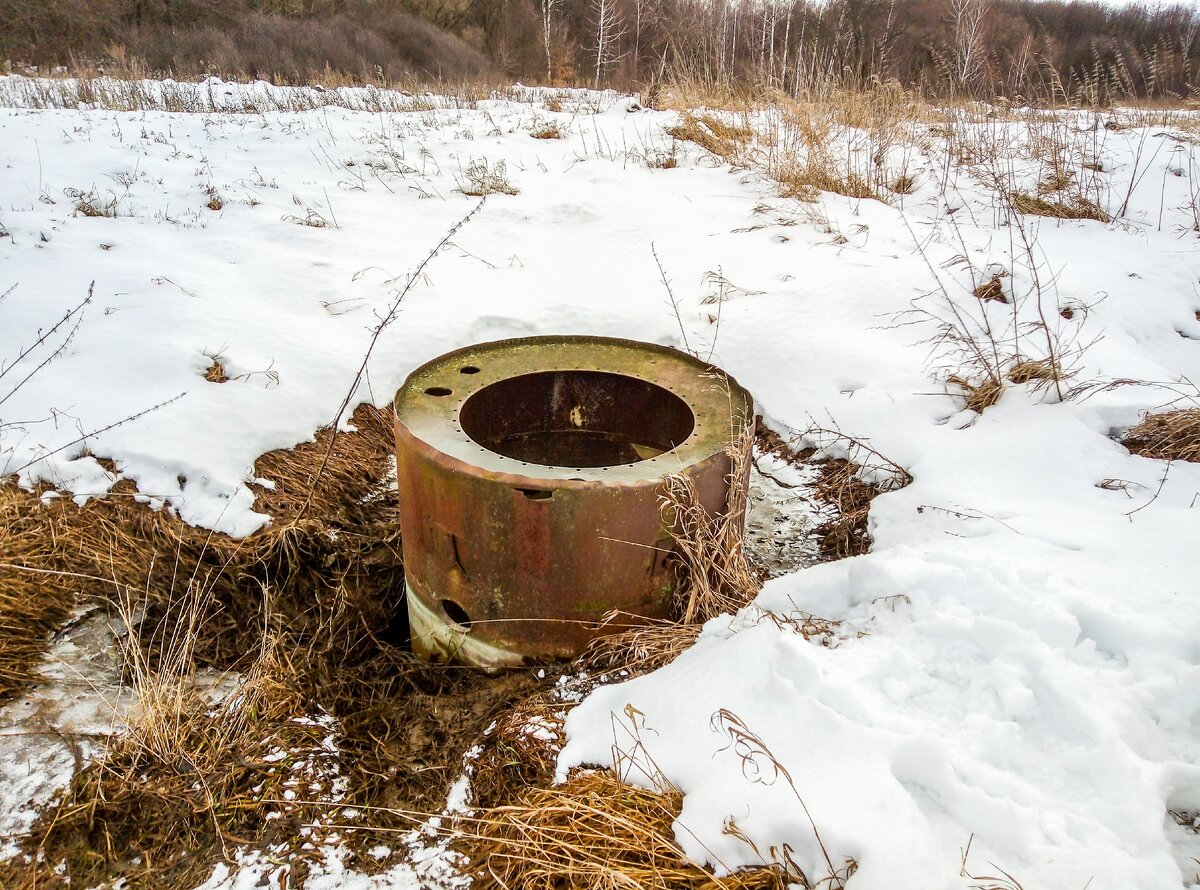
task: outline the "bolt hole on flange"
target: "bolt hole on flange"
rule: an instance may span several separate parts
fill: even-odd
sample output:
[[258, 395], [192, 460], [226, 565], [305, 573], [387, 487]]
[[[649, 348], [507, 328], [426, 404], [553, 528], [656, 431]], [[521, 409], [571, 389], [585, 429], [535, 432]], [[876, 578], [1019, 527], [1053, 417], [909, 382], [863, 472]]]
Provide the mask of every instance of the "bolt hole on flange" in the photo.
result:
[[476, 374], [480, 372], [480, 368], [470, 365], [462, 367], [459, 370], [461, 374], [471, 375]]
[[425, 388], [425, 394], [436, 397], [444, 397], [452, 394], [452, 390], [445, 387], [433, 387]]
[[482, 388], [463, 403], [459, 418], [462, 430], [476, 443], [503, 456], [530, 463], [578, 469], [631, 464], [665, 453], [687, 439], [696, 427], [695, 416], [686, 402], [669, 390], [639, 378], [615, 373], [585, 370], [542, 371], [508, 378]]

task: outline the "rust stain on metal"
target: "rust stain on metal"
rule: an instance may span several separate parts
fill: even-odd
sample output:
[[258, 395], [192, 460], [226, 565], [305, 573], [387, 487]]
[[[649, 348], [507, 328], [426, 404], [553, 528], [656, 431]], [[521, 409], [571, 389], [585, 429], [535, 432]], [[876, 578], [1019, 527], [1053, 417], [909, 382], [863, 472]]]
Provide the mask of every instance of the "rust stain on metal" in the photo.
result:
[[660, 510], [661, 478], [675, 472], [693, 477], [705, 508], [715, 513], [726, 508], [730, 470], [726, 448], [752, 418], [751, 398], [733, 379], [694, 357], [665, 347], [617, 339], [557, 336], [489, 342], [450, 353], [414, 370], [396, 396], [397, 472], [408, 605], [414, 650], [425, 657], [493, 668], [572, 658], [604, 630], [600, 619], [613, 608], [645, 620], [667, 617], [678, 580], [670, 559], [670, 534]]

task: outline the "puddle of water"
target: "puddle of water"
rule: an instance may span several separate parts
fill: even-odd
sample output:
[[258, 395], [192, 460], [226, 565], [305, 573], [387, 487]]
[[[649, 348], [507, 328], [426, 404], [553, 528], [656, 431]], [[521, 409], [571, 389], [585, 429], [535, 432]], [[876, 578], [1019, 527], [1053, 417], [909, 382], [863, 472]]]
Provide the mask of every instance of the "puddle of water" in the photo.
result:
[[820, 525], [836, 518], [836, 510], [831, 506], [818, 503], [813, 495], [813, 487], [819, 475], [819, 466], [795, 466], [771, 454], [756, 454], [751, 472], [745, 537], [748, 550], [754, 560], [764, 567], [770, 577], [777, 577], [820, 562], [819, 542], [812, 532]]

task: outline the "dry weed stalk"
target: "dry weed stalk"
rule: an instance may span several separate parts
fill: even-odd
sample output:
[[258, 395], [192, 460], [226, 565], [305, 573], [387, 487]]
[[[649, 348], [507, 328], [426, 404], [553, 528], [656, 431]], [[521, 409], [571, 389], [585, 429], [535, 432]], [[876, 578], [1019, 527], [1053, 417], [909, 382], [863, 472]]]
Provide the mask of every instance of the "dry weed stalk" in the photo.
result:
[[[796, 861], [789, 845], [769, 850], [771, 860], [803, 888], [826, 887], [830, 890], [842, 890], [858, 868], [858, 862], [852, 858], [846, 858], [841, 867], [835, 866], [832, 855], [826, 846], [816, 822], [787, 767], [779, 761], [763, 739], [751, 730], [740, 716], [723, 707], [711, 716], [710, 728], [727, 739], [726, 750], [730, 750], [740, 759], [743, 776], [752, 783], [772, 785], [782, 779], [799, 805], [812, 830], [814, 839], [827, 869], [827, 875], [814, 883]], [[748, 836], [736, 830], [735, 835], [750, 845], [761, 858], [765, 858]]]

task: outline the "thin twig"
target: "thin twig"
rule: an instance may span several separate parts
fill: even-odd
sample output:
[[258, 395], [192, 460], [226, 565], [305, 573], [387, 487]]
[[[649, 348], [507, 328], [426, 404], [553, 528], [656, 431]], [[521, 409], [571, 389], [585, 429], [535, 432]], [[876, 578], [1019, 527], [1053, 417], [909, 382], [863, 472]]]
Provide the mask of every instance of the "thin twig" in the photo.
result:
[[409, 276], [406, 284], [398, 292], [387, 313], [374, 329], [366, 352], [350, 386], [338, 409], [330, 426], [331, 432], [327, 448], [303, 503], [296, 516], [296, 521], [303, 519], [333, 451], [341, 421], [362, 380], [371, 355], [383, 330], [395, 320], [402, 302], [419, 279], [427, 265], [431, 262], [466, 223], [470, 221], [485, 205], [487, 196], [483, 196], [475, 207], [452, 226]]

